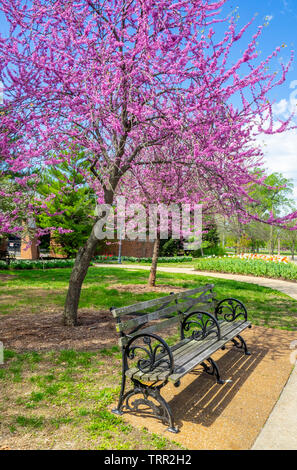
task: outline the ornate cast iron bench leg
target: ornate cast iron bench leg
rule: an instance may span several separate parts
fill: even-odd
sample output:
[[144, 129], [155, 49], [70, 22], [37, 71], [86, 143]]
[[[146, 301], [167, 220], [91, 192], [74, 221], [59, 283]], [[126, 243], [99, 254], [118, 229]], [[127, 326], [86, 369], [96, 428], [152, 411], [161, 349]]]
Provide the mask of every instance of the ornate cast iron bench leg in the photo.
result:
[[[163, 383], [159, 386], [154, 387], [146, 385], [132, 379], [134, 384], [134, 388], [123, 395], [121, 395], [117, 409], [112, 410], [113, 413], [123, 415], [123, 409], [126, 409], [127, 411], [136, 413], [141, 411], [140, 406], [143, 405], [151, 409], [152, 413], [149, 416], [159, 419], [168, 425], [167, 431], [174, 433], [180, 432], [176, 426], [175, 426], [172, 412], [170, 406], [160, 394], [160, 389], [167, 383]], [[142, 395], [142, 398], [138, 398], [131, 402], [131, 398], [136, 395]], [[151, 400], [154, 399], [158, 404], [155, 403]]]
[[211, 357], [206, 360], [210, 363], [210, 366], [206, 364], [203, 362], [200, 364], [203, 366], [204, 370], [207, 374], [215, 376], [218, 384], [222, 384], [221, 385], [225, 383], [225, 381], [221, 379], [221, 378], [218, 366], [214, 360]]
[[118, 403], [117, 408], [112, 409], [112, 413], [119, 415], [123, 415], [122, 407], [124, 400], [125, 395], [124, 395], [126, 380], [126, 376], [124, 372], [122, 375], [122, 381], [120, 395]]
[[251, 354], [248, 349], [247, 345], [244, 339], [239, 335], [237, 335], [236, 338], [239, 339], [240, 342], [239, 342], [234, 338], [232, 341], [235, 347], [239, 349], [244, 349], [245, 356], [246, 355], [251, 355]]
[[[131, 379], [134, 385], [133, 389], [125, 393], [126, 377], [126, 372], [129, 368], [128, 363], [129, 360], [137, 361], [137, 353], [141, 352], [142, 354], [138, 360], [137, 365], [138, 373], [152, 373], [158, 366], [163, 365], [170, 376], [174, 369], [174, 365], [172, 353], [166, 342], [160, 337], [152, 333], [141, 333], [131, 337], [123, 351], [122, 374], [122, 383], [119, 401], [116, 409], [112, 410], [115, 414], [122, 415], [125, 410], [132, 412], [141, 412], [148, 414], [146, 410], [140, 409], [141, 405], [153, 411], [149, 415], [167, 423], [169, 432], [177, 433], [178, 429], [175, 427], [172, 413], [168, 404], [160, 393], [160, 389], [168, 383], [167, 377], [160, 385], [156, 385], [158, 379], [152, 379], [155, 381], [149, 385], [140, 381], [132, 376]], [[132, 402], [132, 398], [136, 395], [143, 395], [139, 398], [135, 398]]]

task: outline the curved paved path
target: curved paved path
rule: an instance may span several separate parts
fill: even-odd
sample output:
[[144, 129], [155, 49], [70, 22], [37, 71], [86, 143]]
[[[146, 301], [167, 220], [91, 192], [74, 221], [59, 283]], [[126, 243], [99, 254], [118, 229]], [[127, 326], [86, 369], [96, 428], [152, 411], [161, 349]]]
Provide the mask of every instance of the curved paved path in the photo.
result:
[[[253, 445], [252, 450], [297, 450], [297, 361], [294, 369], [280, 397], [268, 419]], [[278, 290], [297, 300], [297, 283], [275, 279], [211, 272], [207, 272], [195, 271], [194, 268], [181, 268], [165, 267], [159, 266], [157, 271], [162, 272], [196, 275], [232, 280], [256, 284], [273, 289]], [[122, 265], [118, 264], [114, 265], [99, 264], [96, 266], [107, 266], [138, 270], [139, 269], [150, 270], [150, 266], [132, 265]], [[297, 347], [297, 333], [296, 335], [296, 349]], [[295, 357], [297, 360], [297, 352]]]
[[[194, 268], [187, 268], [165, 267], [160, 266], [156, 269], [160, 272], [177, 273], [182, 274], [199, 275], [209, 277], [220, 278], [261, 285], [262, 286], [278, 290], [284, 293], [297, 300], [297, 283], [275, 279], [271, 279], [260, 277], [247, 276], [234, 274], [227, 274], [223, 273], [198, 271], [194, 270]], [[96, 264], [96, 266], [108, 267], [109, 266], [118, 268], [139, 270], [138, 269], [146, 270], [150, 270], [150, 266], [146, 266], [133, 264], [129, 265], [115, 264], [110, 265], [106, 264]]]

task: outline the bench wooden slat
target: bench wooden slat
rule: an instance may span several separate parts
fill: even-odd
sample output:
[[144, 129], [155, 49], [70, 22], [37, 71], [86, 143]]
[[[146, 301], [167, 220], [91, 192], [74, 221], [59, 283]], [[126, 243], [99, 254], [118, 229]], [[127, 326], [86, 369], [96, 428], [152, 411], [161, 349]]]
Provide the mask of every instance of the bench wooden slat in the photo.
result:
[[238, 328], [233, 329], [223, 337], [220, 341], [216, 341], [207, 349], [200, 353], [194, 358], [186, 364], [184, 364], [180, 367], [177, 367], [174, 373], [168, 377], [168, 380], [174, 383], [182, 378], [186, 374], [192, 370], [198, 365], [209, 357], [223, 346], [241, 332], [250, 326], [250, 322], [245, 322], [237, 327]]
[[[210, 355], [220, 349], [229, 341], [246, 328], [250, 326], [250, 322], [241, 321], [234, 323], [226, 322], [221, 326], [222, 338], [219, 342], [215, 337], [208, 338], [202, 341], [188, 340], [182, 341], [172, 349], [175, 365], [175, 373], [169, 376], [168, 371], [165, 365], [161, 365], [153, 371], [148, 373], [140, 372], [138, 368], [132, 368], [126, 371], [126, 376], [132, 378], [132, 377], [140, 381], [149, 382], [155, 382], [165, 380], [168, 376], [168, 380], [174, 383], [202, 362], [210, 357]], [[164, 357], [164, 355], [157, 357], [159, 358]]]
[[164, 304], [164, 303], [174, 301], [172, 300], [177, 300], [186, 296], [192, 295], [196, 294], [200, 292], [206, 292], [214, 288], [214, 284], [209, 284], [204, 286], [177, 294], [172, 294], [168, 296], [134, 304], [130, 306], [117, 308], [111, 310], [113, 316], [116, 317], [133, 313], [140, 312], [143, 310]]
[[[198, 342], [190, 338], [186, 338], [177, 344], [170, 348], [173, 354], [175, 366], [177, 366], [177, 362], [181, 356], [183, 357], [187, 354], [193, 349], [197, 352], [197, 345], [200, 345], [201, 352], [209, 346], [212, 342], [212, 338], [206, 338], [205, 340]], [[221, 333], [223, 330], [223, 335], [227, 334], [235, 328], [233, 323], [222, 321], [221, 324]], [[138, 372], [138, 378], [140, 379], [144, 373], [139, 372], [139, 368], [132, 368], [127, 371], [127, 375], [130, 377]], [[161, 354], [157, 356], [157, 360], [158, 360], [166, 356], [166, 354]], [[162, 369], [156, 368], [155, 371], [162, 371]], [[179, 365], [183, 365], [180, 362]], [[241, 322], [244, 323], [244, 321]], [[168, 370], [167, 373], [168, 376]]]
[[[199, 348], [199, 342], [193, 340], [194, 346], [190, 349], [186, 350], [182, 349], [181, 354], [179, 350], [174, 355], [175, 368], [177, 369], [187, 363], [194, 358], [197, 354], [197, 350], [199, 350], [199, 353], [204, 351], [213, 340], [218, 341], [213, 336], [205, 339], [204, 341], [204, 345]], [[225, 324], [221, 331], [222, 335], [222, 339], [233, 334], [232, 331], [242, 325], [236, 324], [238, 325], [230, 324]], [[196, 352], [195, 349], [195, 342], [196, 343]], [[209, 341], [206, 340], [209, 339]], [[197, 346], [198, 342], [198, 348]], [[243, 323], [245, 322], [240, 322]]]
[[143, 334], [143, 335], [152, 333], [157, 332], [165, 328], [167, 328], [171, 326], [179, 321], [179, 316], [175, 316], [163, 321], [159, 323], [157, 323], [149, 327], [140, 330], [130, 335], [125, 336], [119, 339], [119, 345], [121, 346], [125, 346], [130, 340], [132, 338], [138, 335], [139, 334]]
[[[202, 346], [200, 347], [201, 351], [203, 351], [202, 343], [206, 344], [207, 346], [208, 342], [208, 341], [212, 342], [212, 338], [209, 338], [209, 337], [202, 341], [199, 341], [191, 340], [191, 343], [186, 345], [182, 345], [178, 349], [178, 344], [176, 350], [178, 351], [173, 351], [172, 350], [175, 363], [175, 366], [180, 365], [181, 365], [181, 360], [187, 360], [186, 357], [191, 351], [190, 351], [196, 344], [196, 350], [197, 348], [197, 344]], [[221, 325], [221, 331], [222, 337], [223, 337], [235, 328], [234, 324], [229, 323], [225, 321], [225, 325]]]
[[[152, 333], [157, 332], [167, 327], [171, 326], [179, 321], [180, 321], [180, 316], [176, 315], [167, 320], [163, 320], [163, 321], [150, 326], [150, 327], [140, 329], [137, 331], [130, 334], [128, 334], [120, 338], [118, 342], [119, 346], [122, 347], [126, 345], [129, 341], [130, 339], [139, 334]], [[212, 303], [208, 304], [201, 304], [201, 306], [206, 313], [212, 310]], [[198, 306], [196, 307], [199, 307], [199, 303]]]
[[212, 299], [214, 295], [210, 294], [208, 295], [202, 295], [195, 299], [191, 298], [187, 301], [177, 304], [172, 305], [156, 311], [141, 315], [140, 317], [135, 318], [125, 321], [120, 322], [115, 326], [118, 332], [124, 331], [128, 329], [134, 328], [143, 324], [159, 319], [176, 312], [179, 311], [181, 312], [185, 308], [197, 305], [207, 303], [213, 305], [213, 303], [208, 301]]
[[[246, 321], [242, 321], [235, 324], [226, 322], [221, 328], [222, 336], [221, 340], [224, 344], [230, 340], [230, 336], [232, 338], [238, 334], [238, 331], [242, 331], [249, 326]], [[182, 355], [174, 354], [175, 365], [175, 369], [177, 370], [182, 367], [190, 361], [190, 357], [194, 351], [182, 351]], [[207, 339], [203, 341], [204, 345], [199, 347], [199, 342], [193, 340], [197, 345], [196, 350], [196, 357], [198, 352], [199, 354], [205, 352], [209, 346], [209, 345], [213, 343], [213, 338]], [[178, 349], [177, 353], [180, 351]], [[220, 346], [217, 348], [220, 349]]]

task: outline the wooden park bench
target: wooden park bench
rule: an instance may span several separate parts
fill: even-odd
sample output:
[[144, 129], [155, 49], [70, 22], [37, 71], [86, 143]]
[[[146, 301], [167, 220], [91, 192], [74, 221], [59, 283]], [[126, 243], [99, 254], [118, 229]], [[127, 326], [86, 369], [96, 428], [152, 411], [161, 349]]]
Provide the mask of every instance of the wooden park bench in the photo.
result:
[[[117, 323], [116, 327], [120, 337], [119, 342], [122, 349], [122, 384], [117, 408], [112, 411], [116, 414], [123, 414], [123, 411], [140, 412], [152, 415], [168, 425], [168, 431], [175, 433], [179, 431], [175, 426], [173, 416], [169, 406], [159, 392], [169, 381], [177, 387], [181, 384], [181, 378], [198, 366], [202, 366], [205, 372], [214, 376], [219, 384], [223, 384], [218, 366], [211, 356], [219, 349], [225, 349], [225, 344], [230, 341], [238, 348], [243, 349], [246, 355], [250, 355], [246, 344], [240, 333], [247, 328], [251, 328], [251, 324], [247, 318], [247, 311], [244, 305], [238, 300], [230, 298], [217, 302], [214, 297], [213, 291], [214, 285], [207, 285], [195, 289], [151, 300], [120, 308], [110, 308]], [[178, 339], [171, 347], [157, 332], [163, 330], [173, 336], [172, 326], [178, 326]], [[125, 393], [127, 378], [133, 382], [133, 388]], [[136, 395], [140, 396], [137, 400]]]
[[0, 250], [0, 260], [6, 261], [7, 265], [10, 265], [11, 260], [14, 260], [15, 258], [15, 256], [10, 254], [8, 251], [9, 250]]

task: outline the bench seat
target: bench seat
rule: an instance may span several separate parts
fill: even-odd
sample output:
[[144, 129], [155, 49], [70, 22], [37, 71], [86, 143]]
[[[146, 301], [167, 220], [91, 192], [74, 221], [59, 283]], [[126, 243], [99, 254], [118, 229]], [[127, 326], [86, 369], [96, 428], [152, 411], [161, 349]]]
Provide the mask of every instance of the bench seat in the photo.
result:
[[[251, 327], [251, 323], [247, 321], [240, 321], [234, 322], [220, 321], [221, 339], [219, 340], [215, 337], [208, 337], [201, 341], [196, 341], [195, 339], [187, 338], [170, 348], [172, 352], [174, 363], [174, 372], [169, 375], [167, 365], [162, 364], [151, 372], [147, 373], [143, 373], [137, 368], [130, 368], [125, 372], [127, 377], [146, 383], [162, 381], [166, 379], [173, 383], [177, 383], [185, 375], [207, 359], [218, 350], [224, 347], [227, 343], [238, 335], [247, 328]], [[156, 360], [161, 359], [161, 355], [156, 358]]]

